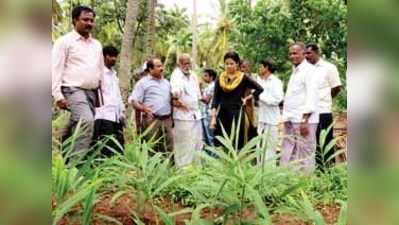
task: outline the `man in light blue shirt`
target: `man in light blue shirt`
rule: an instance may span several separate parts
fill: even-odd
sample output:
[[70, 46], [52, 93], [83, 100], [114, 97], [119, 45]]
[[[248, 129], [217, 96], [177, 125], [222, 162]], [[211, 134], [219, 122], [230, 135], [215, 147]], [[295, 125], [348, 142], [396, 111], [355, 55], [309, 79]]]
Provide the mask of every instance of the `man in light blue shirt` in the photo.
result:
[[171, 100], [171, 86], [168, 80], [163, 77], [163, 66], [161, 60], [157, 58], [147, 60], [147, 67], [149, 71], [149, 74], [138, 81], [132, 92], [131, 96], [129, 97], [129, 101], [135, 109], [143, 113], [143, 124], [144, 129], [151, 129], [147, 136], [148, 139], [155, 140], [161, 138], [164, 139], [156, 144], [156, 149], [163, 152], [172, 151], [173, 147], [173, 132], [172, 130], [173, 124], [171, 116], [172, 111]]

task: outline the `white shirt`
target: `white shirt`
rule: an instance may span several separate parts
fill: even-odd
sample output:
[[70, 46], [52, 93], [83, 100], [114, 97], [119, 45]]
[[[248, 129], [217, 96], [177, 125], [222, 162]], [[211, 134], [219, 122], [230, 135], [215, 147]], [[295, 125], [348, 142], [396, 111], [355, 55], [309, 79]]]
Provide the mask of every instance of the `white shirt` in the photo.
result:
[[272, 125], [277, 125], [281, 119], [281, 115], [279, 107], [279, 103], [283, 100], [284, 93], [283, 92], [283, 86], [281, 80], [271, 73], [266, 79], [262, 78], [261, 76], [257, 76], [257, 83], [262, 86], [264, 90], [259, 96], [259, 105], [257, 109], [258, 123], [266, 123]]
[[120, 118], [124, 116], [125, 107], [122, 100], [119, 84], [119, 80], [116, 75], [116, 71], [110, 69], [106, 67], [104, 69], [104, 78], [102, 86], [102, 92], [104, 103], [104, 105], [96, 109], [95, 119], [103, 119], [119, 123]]
[[208, 84], [208, 85], [203, 91], [203, 95], [204, 97], [211, 96], [210, 101], [209, 100], [208, 104], [204, 104], [205, 106], [204, 112], [203, 115], [206, 118], [210, 118], [212, 109], [211, 110], [212, 101], [214, 94], [215, 85], [215, 81], [213, 81]]
[[315, 66], [312, 65], [305, 60], [296, 67], [294, 67], [288, 83], [287, 89], [284, 100], [283, 115], [283, 121], [290, 121], [296, 123], [302, 122], [303, 114], [310, 113], [309, 123], [318, 123], [319, 119], [318, 108], [318, 82], [319, 82], [315, 73]]
[[198, 79], [195, 73], [190, 71], [190, 73], [188, 76], [184, 75], [180, 68], [176, 68], [173, 72], [171, 76], [170, 82], [173, 96], [178, 97], [180, 101], [188, 107], [189, 111], [186, 112], [176, 107], [173, 112], [173, 118], [179, 120], [201, 120], [201, 114], [199, 104], [199, 99], [201, 98], [201, 94]]
[[65, 99], [61, 91], [61, 86], [74, 87], [79, 87], [85, 89], [94, 89], [98, 88], [103, 75], [103, 69], [104, 65], [102, 49], [100, 42], [91, 37], [86, 39], [74, 30], [73, 31], [63, 36], [55, 41], [52, 51], [52, 95], [56, 101], [63, 99]]
[[331, 113], [332, 109], [332, 102], [331, 89], [342, 85], [337, 68], [334, 64], [328, 62], [320, 58], [318, 62], [315, 64], [316, 68], [316, 75], [319, 76], [320, 81], [319, 92], [319, 97], [320, 97], [318, 106], [319, 108], [319, 112], [322, 113]]

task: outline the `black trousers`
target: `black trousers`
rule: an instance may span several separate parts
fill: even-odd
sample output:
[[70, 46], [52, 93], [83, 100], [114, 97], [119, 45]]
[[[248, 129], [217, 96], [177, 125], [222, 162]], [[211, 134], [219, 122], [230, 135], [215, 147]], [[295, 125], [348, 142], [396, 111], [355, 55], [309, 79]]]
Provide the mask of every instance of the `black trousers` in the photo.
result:
[[122, 147], [122, 149], [112, 140], [108, 140], [105, 148], [101, 150], [102, 155], [106, 156], [110, 156], [113, 155], [113, 150], [112, 152], [111, 148], [114, 150], [122, 153], [124, 144], [123, 127], [122, 123], [118, 123], [111, 121], [103, 119], [97, 119], [96, 121], [95, 119], [94, 130], [93, 139], [94, 141], [98, 141], [102, 139], [106, 136], [113, 136], [119, 143]]
[[329, 127], [333, 122], [333, 120], [332, 113], [321, 113], [323, 114], [319, 114], [319, 123], [316, 132], [317, 147], [316, 154], [316, 161], [317, 167], [318, 169], [322, 169], [326, 166], [330, 166], [334, 164], [335, 162], [335, 158], [330, 159], [332, 160], [326, 161], [326, 160], [335, 153], [335, 146], [330, 150], [323, 156], [323, 152], [326, 147], [333, 139], [333, 128], [331, 128], [327, 134], [324, 142], [324, 146], [320, 146], [320, 134], [322, 130], [327, 130]]

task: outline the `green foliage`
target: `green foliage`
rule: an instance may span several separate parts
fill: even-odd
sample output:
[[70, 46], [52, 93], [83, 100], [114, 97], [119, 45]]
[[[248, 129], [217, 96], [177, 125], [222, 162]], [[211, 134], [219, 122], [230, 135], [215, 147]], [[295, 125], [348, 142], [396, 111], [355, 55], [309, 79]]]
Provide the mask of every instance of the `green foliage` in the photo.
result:
[[[64, 216], [76, 215], [85, 224], [90, 224], [93, 217], [106, 221], [118, 223], [116, 219], [108, 215], [94, 214], [92, 209], [96, 199], [104, 193], [112, 193], [111, 204], [121, 197], [127, 194], [140, 206], [149, 204], [154, 206], [162, 220], [167, 224], [174, 224], [175, 216], [181, 213], [192, 212], [192, 219], [186, 223], [195, 225], [208, 224], [222, 224], [233, 220], [238, 224], [271, 224], [271, 213], [281, 210], [287, 210], [305, 219], [321, 224], [319, 214], [312, 208], [319, 203], [332, 203], [337, 202], [343, 206], [347, 200], [347, 168], [345, 164], [335, 166], [322, 173], [317, 171], [313, 176], [302, 175], [287, 168], [273, 166], [267, 163], [263, 165], [253, 165], [258, 150], [256, 145], [262, 137], [255, 138], [241, 149], [237, 149], [235, 137], [238, 133], [234, 123], [232, 133], [217, 137], [224, 144], [223, 148], [208, 147], [218, 158], [212, 157], [204, 153], [198, 153], [202, 160], [202, 165], [188, 170], [176, 170], [171, 164], [169, 158], [159, 153], [151, 153], [154, 143], [144, 141], [140, 136], [136, 136], [131, 142], [125, 145], [125, 151], [110, 158], [100, 158], [96, 155], [78, 163], [65, 164], [65, 160], [57, 149], [53, 154], [53, 198], [57, 204], [53, 212], [53, 225]], [[164, 208], [158, 205], [156, 199], [163, 196], [170, 196], [190, 207], [176, 212], [166, 212]], [[208, 220], [201, 218], [201, 211], [205, 209], [221, 209], [221, 215], [214, 220]], [[139, 208], [132, 213], [137, 224], [139, 225], [145, 208]], [[244, 210], [255, 209], [256, 218], [250, 220], [242, 217]], [[106, 139], [95, 147], [98, 149], [103, 148], [110, 139]], [[68, 151], [73, 145], [62, 144], [62, 151]], [[342, 216], [341, 222], [345, 219], [345, 212], [341, 212]], [[73, 144], [73, 139], [68, 142]]]
[[[337, 65], [342, 80], [346, 81], [346, 75], [347, 55], [346, 51], [347, 35], [347, 8], [344, 2], [340, 0], [276, 0], [278, 1], [265, 0], [257, 1], [255, 8], [250, 8], [246, 1], [242, 0], [232, 0], [229, 6], [229, 10], [234, 22], [235, 28], [231, 35], [231, 46], [240, 53], [242, 57], [250, 60], [251, 62], [256, 63], [265, 58], [271, 58], [278, 64], [278, 74], [286, 84], [289, 77], [291, 66], [288, 62], [287, 51], [289, 44], [295, 41], [310, 42], [316, 42], [320, 47], [322, 53], [327, 60]], [[338, 97], [337, 103], [338, 107], [337, 110], [341, 111], [346, 109], [346, 90], [345, 87], [343, 91]]]
[[[329, 61], [337, 65], [343, 84], [343, 90], [337, 97], [334, 111], [345, 111], [347, 107], [346, 75], [347, 61], [347, 4], [341, 0], [259, 0], [252, 9], [246, 0], [219, 0], [220, 14], [215, 27], [205, 23], [198, 26], [198, 61], [201, 66], [214, 68], [220, 71], [223, 67], [223, 56], [229, 48], [237, 50], [243, 58], [249, 59], [254, 64], [265, 58], [272, 58], [278, 65], [277, 75], [287, 84], [291, 67], [287, 60], [287, 49], [289, 44], [295, 41], [316, 42], [321, 48], [323, 56]], [[175, 66], [177, 55], [182, 52], [191, 52], [192, 44], [192, 33], [190, 27], [190, 20], [185, 10], [177, 6], [171, 9], [167, 9], [161, 4], [157, 4], [156, 13], [155, 34], [147, 34], [148, 1], [141, 0], [139, 14], [137, 18], [136, 35], [133, 42], [134, 47], [133, 68], [141, 67], [147, 56], [147, 49], [145, 49], [146, 35], [155, 35], [155, 45], [154, 54], [165, 60], [165, 76], [169, 76]], [[95, 7], [97, 15], [96, 21], [97, 25], [94, 34], [104, 45], [112, 44], [118, 47], [121, 45], [126, 8], [126, 0], [97, 0]], [[57, 19], [57, 24], [53, 25], [53, 37], [56, 38], [72, 29], [70, 15], [73, 6], [79, 3], [90, 4], [89, 0], [81, 1], [68, 0], [60, 2], [60, 7], [54, 7], [53, 14]], [[254, 66], [252, 71], [256, 73], [256, 66]]]
[[[98, 154], [108, 141], [117, 141], [112, 138], [104, 139], [91, 149], [94, 153], [86, 157], [75, 157], [72, 151], [79, 129], [65, 143], [59, 143], [58, 138], [53, 136], [52, 193], [57, 206], [53, 209], [53, 225], [57, 223], [63, 216], [73, 214], [78, 216], [83, 224], [91, 224], [91, 218], [96, 217], [114, 223], [119, 223], [116, 219], [103, 215], [93, 215], [93, 206], [99, 196], [104, 193], [112, 192], [111, 204], [126, 193], [142, 206], [148, 203], [154, 206], [165, 224], [174, 224], [175, 216], [181, 212], [170, 213], [157, 205], [156, 198], [167, 196], [188, 206], [193, 218], [186, 223], [192, 225], [223, 224], [233, 220], [238, 224], [271, 224], [271, 214], [277, 211], [287, 210], [317, 224], [325, 224], [314, 206], [321, 203], [338, 203], [342, 206], [338, 224], [344, 224], [347, 219], [347, 195], [348, 173], [346, 164], [337, 165], [322, 172], [316, 172], [309, 176], [299, 174], [286, 168], [275, 167], [267, 163], [260, 166], [253, 164], [254, 160], [261, 150], [255, 146], [263, 137], [254, 138], [241, 149], [237, 149], [238, 126], [233, 124], [233, 132], [216, 138], [225, 146], [221, 148], [208, 147], [209, 151], [215, 154], [217, 158], [201, 153], [202, 164], [187, 170], [177, 170], [172, 164], [170, 156], [153, 152], [152, 148], [155, 143], [146, 141], [140, 136], [136, 136], [130, 127], [126, 133], [128, 141], [123, 154], [117, 153], [111, 158], [99, 158]], [[279, 67], [278, 74], [286, 84], [292, 66], [287, 61], [287, 46], [294, 41], [315, 42], [319, 44], [325, 57], [333, 63], [337, 65], [345, 88], [346, 81], [345, 77], [347, 61], [346, 48], [347, 28], [346, 21], [347, 9], [342, 0], [259, 0], [254, 8], [249, 7], [247, 1], [242, 0], [220, 1], [221, 15], [215, 27], [204, 24], [199, 26], [198, 54], [200, 64], [221, 71], [223, 67], [223, 55], [229, 47], [238, 51], [242, 57], [256, 63], [265, 58], [273, 58]], [[191, 51], [192, 37], [189, 18], [184, 10], [177, 7], [168, 10], [159, 4], [156, 13], [156, 40], [154, 52], [166, 61], [165, 75], [169, 75], [175, 65], [177, 53]], [[126, 0], [97, 0], [95, 7], [97, 15], [97, 27], [94, 34], [104, 45], [110, 44], [120, 47], [126, 10]], [[140, 1], [140, 14], [137, 19], [136, 36], [134, 42], [134, 58], [132, 63], [135, 68], [141, 66], [146, 56], [145, 43], [146, 39], [147, 1]], [[71, 29], [70, 14], [72, 8], [78, 1], [69, 0], [61, 2], [54, 15], [58, 18], [53, 31], [53, 37], [58, 37]], [[201, 217], [202, 210], [214, 208], [222, 209], [222, 214], [212, 222]], [[58, 114], [53, 120], [53, 131], [58, 131], [66, 121], [67, 114]], [[335, 111], [346, 110], [346, 89], [338, 97]], [[245, 209], [256, 209], [256, 218], [252, 221], [245, 221], [242, 215]], [[139, 208], [137, 212], [132, 212], [135, 223], [144, 224], [141, 220], [143, 211]], [[331, 143], [321, 143], [326, 152], [331, 150], [336, 140]], [[323, 141], [327, 132], [321, 132]], [[80, 1], [89, 5], [91, 1]], [[66, 160], [73, 160], [67, 165]], [[323, 159], [326, 163], [330, 159]]]

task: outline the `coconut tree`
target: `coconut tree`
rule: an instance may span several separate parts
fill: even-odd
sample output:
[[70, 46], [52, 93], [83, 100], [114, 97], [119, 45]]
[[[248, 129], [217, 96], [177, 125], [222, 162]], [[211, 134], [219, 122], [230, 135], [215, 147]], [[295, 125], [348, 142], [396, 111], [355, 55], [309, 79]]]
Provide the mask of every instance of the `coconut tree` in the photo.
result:
[[196, 0], [193, 0], [193, 6], [192, 23], [192, 57], [194, 68], [196, 67], [197, 63], [197, 13]]
[[133, 43], [133, 39], [135, 35], [135, 31], [136, 19], [138, 14], [139, 0], [127, 0], [127, 8], [125, 20], [124, 32], [123, 36], [122, 43], [120, 58], [119, 75], [121, 86], [123, 99], [127, 99], [128, 92], [129, 88], [129, 75], [131, 68]]
[[146, 43], [145, 49], [146, 53], [146, 57], [153, 55], [154, 51], [155, 43], [155, 34], [156, 36], [155, 27], [155, 14], [156, 10], [157, 0], [147, 0], [147, 10], [148, 14], [147, 21], [146, 40], [147, 38], [145, 45]]
[[233, 28], [233, 24], [231, 18], [229, 17], [227, 1], [225, 0], [219, 0], [220, 14], [211, 44], [210, 46], [205, 47], [209, 50], [204, 50], [209, 52], [209, 57], [207, 61], [212, 65], [216, 66], [223, 62], [223, 56], [229, 47], [229, 35]]

